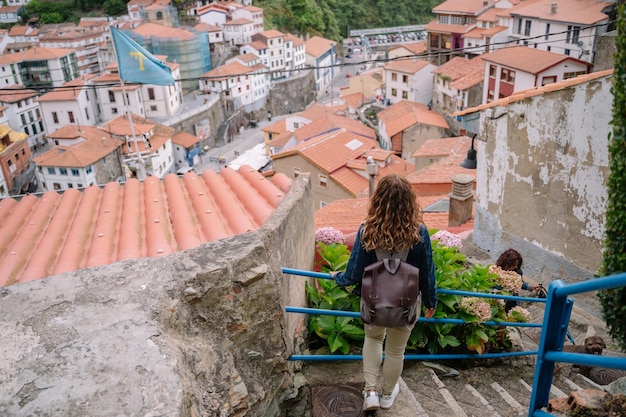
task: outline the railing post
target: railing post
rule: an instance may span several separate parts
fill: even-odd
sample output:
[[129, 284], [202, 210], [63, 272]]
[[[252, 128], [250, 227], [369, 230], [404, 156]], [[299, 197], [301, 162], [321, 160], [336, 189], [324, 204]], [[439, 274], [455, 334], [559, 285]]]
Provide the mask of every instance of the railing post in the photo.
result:
[[533, 387], [529, 408], [529, 416], [533, 416], [534, 411], [546, 406], [548, 403], [553, 374], [556, 362], [545, 359], [545, 355], [546, 351], [560, 351], [562, 350], [573, 305], [572, 300], [565, 295], [556, 295], [556, 289], [566, 286], [562, 280], [556, 280], [551, 283], [549, 287], [542, 331], [538, 349], [536, 371], [534, 376]]

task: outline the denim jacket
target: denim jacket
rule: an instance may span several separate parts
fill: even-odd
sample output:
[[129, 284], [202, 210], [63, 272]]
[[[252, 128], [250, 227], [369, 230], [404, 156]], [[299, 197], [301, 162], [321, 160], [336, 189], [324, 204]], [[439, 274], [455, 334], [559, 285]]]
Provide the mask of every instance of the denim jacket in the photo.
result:
[[[419, 268], [419, 287], [422, 298], [423, 305], [428, 309], [435, 308], [437, 303], [435, 270], [432, 255], [432, 248], [429, 234], [426, 226], [422, 223], [419, 233], [423, 241], [415, 244], [410, 250], [407, 257], [407, 262]], [[365, 267], [377, 261], [375, 250], [370, 251], [366, 251], [361, 244], [361, 238], [363, 227], [362, 223], [357, 233], [352, 251], [345, 271], [337, 273], [334, 278], [335, 282], [340, 286], [344, 286], [358, 284], [355, 293], [360, 294], [360, 284]]]

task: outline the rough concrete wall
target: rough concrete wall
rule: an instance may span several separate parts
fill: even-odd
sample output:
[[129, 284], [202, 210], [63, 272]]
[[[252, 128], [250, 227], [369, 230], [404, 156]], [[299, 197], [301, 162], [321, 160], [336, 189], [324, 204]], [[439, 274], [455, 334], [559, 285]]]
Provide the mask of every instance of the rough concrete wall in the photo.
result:
[[280, 81], [272, 81], [272, 88], [268, 95], [268, 102], [267, 109], [275, 116], [300, 112], [306, 109], [316, 98], [316, 86], [314, 72], [311, 70], [307, 70], [299, 72], [299, 74]]
[[417, 123], [404, 131], [402, 139], [402, 158], [406, 160], [410, 161], [416, 150], [424, 144], [426, 140], [447, 137], [449, 130], [421, 123]]
[[557, 278], [572, 282], [590, 278], [600, 267], [607, 195], [605, 183], [608, 172], [608, 145], [607, 138], [611, 114], [608, 103], [612, 102], [610, 78], [604, 78], [512, 103], [505, 107], [499, 107], [481, 113], [481, 124], [483, 128], [477, 141], [478, 160], [474, 240], [482, 249], [489, 250], [495, 259], [501, 251], [509, 247], [516, 247], [525, 255], [524, 271], [544, 283]]
[[613, 56], [617, 52], [616, 41], [617, 31], [613, 31], [602, 35], [597, 38], [597, 43], [594, 58], [594, 64], [593, 71], [601, 71], [614, 68], [614, 61]]
[[207, 111], [186, 119], [172, 125], [171, 127], [175, 128], [177, 132], [182, 131], [195, 135], [198, 133], [195, 130], [195, 125], [204, 122], [208, 119], [211, 130], [211, 136], [208, 138], [199, 145], [203, 148], [207, 146], [211, 148], [216, 145], [218, 129], [220, 125], [227, 117], [222, 100], [218, 100]]
[[306, 318], [300, 315], [284, 314], [284, 305], [305, 306], [304, 278], [281, 275], [281, 266], [311, 270], [314, 256], [314, 219], [308, 177], [300, 176], [270, 220], [258, 231], [209, 243], [197, 248], [165, 257], [134, 260], [74, 272], [0, 289], [0, 376], [0, 416], [173, 416], [245, 416], [278, 415], [278, 403], [296, 393], [298, 379], [293, 378], [297, 365], [286, 360], [291, 353], [299, 353], [302, 333], [306, 333]]

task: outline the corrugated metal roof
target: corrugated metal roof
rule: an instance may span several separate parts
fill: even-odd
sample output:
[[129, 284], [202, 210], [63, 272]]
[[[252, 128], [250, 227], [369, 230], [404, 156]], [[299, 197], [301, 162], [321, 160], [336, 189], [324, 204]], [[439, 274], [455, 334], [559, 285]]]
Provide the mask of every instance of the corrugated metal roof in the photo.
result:
[[25, 282], [65, 272], [136, 258], [162, 256], [199, 246], [209, 241], [225, 238], [257, 229], [264, 224], [277, 207], [291, 181], [284, 174], [276, 174], [270, 181], [248, 166], [242, 166], [238, 171], [223, 167], [219, 173], [208, 169], [201, 174], [190, 172], [181, 177], [171, 174], [162, 179], [149, 176], [143, 183], [133, 178], [123, 185], [112, 182], [103, 187], [92, 186], [83, 190], [69, 189], [62, 193], [50, 191], [40, 196], [28, 195], [20, 200], [9, 198], [0, 200], [0, 286]]

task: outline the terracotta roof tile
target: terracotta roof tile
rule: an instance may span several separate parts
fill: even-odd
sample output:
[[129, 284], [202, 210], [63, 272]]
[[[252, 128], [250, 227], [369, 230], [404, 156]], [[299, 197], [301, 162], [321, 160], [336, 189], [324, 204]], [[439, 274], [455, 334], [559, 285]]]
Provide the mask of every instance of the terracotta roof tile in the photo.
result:
[[305, 43], [306, 54], [310, 55], [314, 57], [318, 57], [332, 48], [337, 44], [336, 42], [328, 39], [317, 36], [313, 36], [308, 40]]
[[198, 143], [199, 143], [199, 138], [196, 136], [186, 132], [182, 131], [177, 133], [172, 136], [172, 141], [173, 143], [184, 147], [189, 148]]
[[492, 101], [492, 102], [460, 111], [454, 113], [454, 116], [461, 116], [483, 110], [488, 108], [507, 105], [513, 102], [521, 100], [530, 97], [543, 94], [549, 91], [554, 91], [567, 88], [576, 85], [599, 78], [612, 76], [614, 72], [614, 69], [607, 70], [585, 74], [577, 77], [564, 80], [559, 82], [553, 83], [540, 87], [535, 87], [528, 89], [518, 91], [508, 97]]
[[427, 60], [414, 58], [410, 59], [404, 58], [398, 58], [388, 62], [384, 65], [384, 69], [390, 71], [396, 71], [411, 74], [415, 74], [430, 64]]
[[294, 35], [290, 33], [286, 33], [288, 34], [285, 34], [285, 41], [292, 41], [294, 47], [298, 46], [303, 45], [305, 44], [304, 40], [301, 39]]
[[387, 48], [387, 52], [399, 49], [406, 49], [409, 55], [417, 55], [422, 54], [427, 52], [428, 46], [426, 41], [420, 41], [416, 42], [412, 42], [399, 45], [395, 45]]
[[16, 103], [22, 100], [29, 98], [35, 97], [39, 94], [34, 90], [26, 89], [20, 85], [13, 85], [8, 87], [0, 89], [0, 103]]
[[254, 69], [246, 66], [238, 62], [235, 61], [219, 66], [201, 75], [202, 78], [209, 78], [213, 80], [226, 80], [231, 78], [237, 75], [242, 75], [252, 73]]
[[132, 259], [161, 256], [196, 247], [204, 243], [256, 230], [263, 225], [277, 208], [291, 181], [282, 174], [278, 174], [270, 181], [248, 166], [242, 166], [238, 171], [225, 167], [218, 173], [208, 170], [200, 175], [190, 171], [181, 177], [169, 173], [163, 180], [152, 176], [142, 182], [132, 179], [122, 185], [112, 181], [103, 187], [91, 186], [82, 191], [70, 188], [62, 193], [50, 191], [41, 196], [27, 195], [19, 201], [9, 198], [0, 200], [0, 286], [25, 282], [65, 272]]
[[420, 123], [447, 129], [449, 126], [444, 117], [438, 113], [429, 109], [427, 105], [406, 100], [403, 100], [378, 113], [378, 117], [386, 126], [387, 135], [390, 137], [418, 123]]
[[[476, 14], [484, 9], [488, 6], [492, 6], [495, 2], [494, 0], [447, 0], [432, 9], [434, 13], [441, 13], [464, 14]], [[487, 3], [485, 6], [485, 2]]]
[[221, 32], [221, 28], [219, 26], [206, 23], [200, 23], [193, 27], [195, 29], [200, 32]]
[[451, 79], [450, 86], [461, 91], [468, 89], [484, 81], [485, 63], [481, 56], [470, 59], [456, 57], [447, 62], [434, 70], [433, 73], [448, 77]]
[[250, 24], [254, 23], [251, 20], [243, 18], [236, 18], [238, 19], [233, 19], [224, 23], [224, 26], [233, 26]]
[[[82, 168], [86, 167], [100, 160], [110, 154], [116, 149], [123, 145], [123, 141], [112, 137], [106, 132], [93, 126], [83, 126], [82, 137], [87, 139], [80, 143], [69, 146], [57, 146], [41, 154], [34, 157], [33, 160], [37, 166], [67, 167]], [[55, 138], [51, 134], [50, 138]]]
[[135, 34], [147, 38], [154, 38], [163, 39], [168, 38], [179, 41], [195, 39], [198, 35], [186, 29], [161, 25], [154, 23], [144, 23], [132, 29]]
[[608, 16], [602, 12], [611, 6], [614, 6], [614, 2], [605, 2], [594, 0], [568, 0], [567, 3], [557, 3], [556, 13], [551, 13], [551, 5], [555, 0], [537, 0], [529, 3], [523, 2], [514, 7], [510, 12], [511, 15], [517, 15], [545, 20], [560, 22], [573, 23], [585, 25], [591, 25], [608, 19]]
[[280, 37], [284, 37], [285, 35], [281, 32], [277, 30], [273, 29], [269, 29], [271, 30], [262, 31], [264, 32], [259, 33], [259, 35], [267, 39], [272, 38]]
[[460, 25], [444, 24], [440, 23], [436, 20], [429, 22], [425, 27], [425, 31], [429, 32], [448, 33], [463, 34], [470, 31], [474, 27], [469, 25]]
[[465, 136], [460, 137], [456, 137], [432, 139], [425, 141], [424, 144], [417, 149], [412, 156], [415, 158], [424, 157], [446, 157], [456, 153], [461, 153], [466, 152], [468, 147], [471, 143], [470, 139]]
[[41, 102], [52, 101], [72, 101], [76, 99], [85, 86], [88, 81], [97, 77], [93, 74], [87, 74], [63, 84], [62, 88], [57, 88], [38, 97], [37, 101]]
[[564, 55], [524, 46], [513, 46], [499, 49], [493, 52], [481, 55], [484, 60], [526, 72], [532, 74], [537, 74], [564, 61], [570, 61], [583, 62], [574, 58]]

